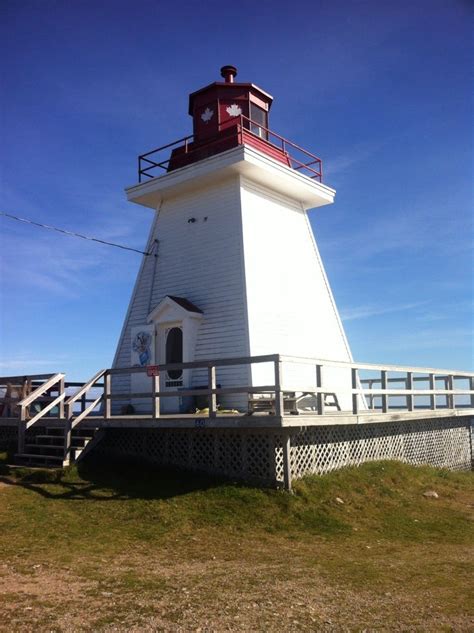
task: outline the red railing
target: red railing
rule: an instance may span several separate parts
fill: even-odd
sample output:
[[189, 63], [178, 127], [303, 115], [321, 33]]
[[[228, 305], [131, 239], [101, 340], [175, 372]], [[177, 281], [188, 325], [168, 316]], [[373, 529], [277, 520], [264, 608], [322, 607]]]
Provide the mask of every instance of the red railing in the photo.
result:
[[[170, 161], [174, 160], [173, 150], [179, 150], [179, 159], [182, 164], [189, 164], [192, 160], [193, 156], [198, 157], [205, 149], [209, 155], [216, 154], [229, 148], [225, 143], [234, 140], [237, 145], [251, 144], [264, 152], [273, 153], [277, 152], [277, 159], [312, 179], [322, 182], [322, 160], [315, 155], [269, 129], [241, 114], [234, 125], [232, 120], [222, 121], [219, 127], [219, 133], [215, 136], [202, 142], [196, 143], [193, 135], [187, 136], [173, 142], [150, 151], [138, 157], [138, 174], [139, 182], [142, 182], [143, 177], [152, 178], [157, 176], [156, 170], [161, 169], [167, 171], [177, 168], [177, 165], [170, 165]], [[168, 150], [167, 157], [161, 160], [159, 154]], [[212, 153], [212, 148], [217, 150]], [[222, 134], [225, 130], [226, 134]]]

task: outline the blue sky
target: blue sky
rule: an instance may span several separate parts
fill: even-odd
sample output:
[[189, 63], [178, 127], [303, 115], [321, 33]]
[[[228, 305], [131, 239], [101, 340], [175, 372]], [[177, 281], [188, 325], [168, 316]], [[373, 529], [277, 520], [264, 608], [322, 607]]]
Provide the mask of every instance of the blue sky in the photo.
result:
[[[472, 364], [472, 169], [473, 165], [470, 1], [424, 0], [396, 3], [349, 0], [201, 2], [50, 0], [3, 0], [0, 17], [3, 101], [1, 107], [1, 210], [143, 249], [151, 220], [151, 211], [126, 202], [123, 188], [136, 182], [136, 155], [190, 133], [187, 94], [219, 78], [219, 66], [232, 63], [239, 68], [238, 80], [255, 82], [274, 96], [270, 127], [322, 157], [326, 183], [338, 189], [335, 205], [310, 212], [310, 217], [355, 359], [361, 361], [470, 369]], [[141, 256], [63, 236], [0, 218], [1, 282], [1, 374], [64, 370], [71, 379], [86, 379], [99, 368], [110, 366]]]

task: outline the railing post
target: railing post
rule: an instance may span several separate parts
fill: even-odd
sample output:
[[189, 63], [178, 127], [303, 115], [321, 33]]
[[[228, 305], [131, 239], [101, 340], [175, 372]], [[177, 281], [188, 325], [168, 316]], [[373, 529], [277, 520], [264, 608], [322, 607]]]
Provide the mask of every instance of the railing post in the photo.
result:
[[[381, 389], [386, 390], [387, 390], [387, 371], [382, 369], [381, 374]], [[388, 395], [386, 394], [382, 394], [382, 412], [385, 413], [388, 411]]]
[[[455, 399], [453, 394], [452, 393], [447, 396], [447, 404], [449, 409], [454, 409], [455, 407]], [[451, 391], [454, 389], [454, 385], [453, 374], [452, 376], [451, 374], [447, 376], [447, 385], [449, 390]]]
[[[375, 402], [374, 397], [371, 393], [368, 397], [369, 406], [370, 410], [374, 410], [375, 406]], [[368, 387], [370, 391], [373, 387], [373, 385], [374, 381], [370, 379], [368, 381]]]
[[104, 375], [104, 419], [110, 419], [111, 415], [111, 397], [110, 399], [111, 391], [111, 376], [108, 371]]
[[284, 415], [284, 402], [282, 388], [282, 363], [279, 354], [274, 361], [275, 381], [275, 416], [280, 417]]
[[65, 416], [64, 442], [64, 450], [63, 461], [70, 462], [71, 455], [70, 455], [72, 435], [72, 429], [73, 407], [73, 403], [66, 405]]
[[283, 438], [283, 460], [284, 482], [284, 489], [290, 492], [292, 488], [291, 458], [291, 440], [289, 432], [287, 431]]
[[[357, 387], [358, 369], [355, 367], [351, 367], [351, 380], [352, 390], [356, 390], [359, 388]], [[359, 407], [359, 402], [358, 393], [352, 392], [352, 409], [354, 415], [358, 415]]]
[[18, 453], [24, 453], [25, 451], [26, 422], [27, 422], [26, 418], [28, 417], [28, 413], [27, 408], [22, 405], [20, 409], [20, 419], [18, 423]]
[[27, 416], [27, 412], [25, 407], [21, 405], [20, 414], [20, 419], [18, 425], [18, 453], [20, 454], [24, 453], [25, 445], [26, 426], [27, 424], [26, 418]]
[[[448, 389], [448, 377], [446, 376], [442, 376], [443, 383], [444, 387], [444, 391], [447, 391]], [[449, 398], [447, 394], [445, 394], [445, 408], [449, 408]]]
[[212, 391], [216, 389], [216, 366], [212, 365], [208, 367], [208, 395], [209, 417], [215, 418], [217, 414], [217, 395]]
[[[64, 399], [59, 402], [58, 409], [58, 418], [60, 419], [64, 419]], [[64, 393], [65, 389], [65, 381], [64, 376], [60, 379], [58, 389], [58, 396]]]
[[158, 371], [158, 374], [153, 376], [153, 416], [155, 419], [160, 417], [160, 399], [159, 395], [160, 389], [160, 376]]
[[[469, 382], [471, 392], [472, 391], [474, 391], [474, 377], [470, 377]], [[474, 408], [474, 393], [471, 393], [470, 396], [470, 407], [473, 408]]]
[[[435, 391], [436, 389], [435, 375], [433, 374], [429, 374], [429, 387], [430, 391]], [[432, 410], [436, 410], [436, 396], [433, 392], [433, 394], [430, 394], [430, 409]]]
[[[324, 394], [318, 390], [316, 397], [317, 403], [317, 411], [318, 415], [324, 415]], [[323, 385], [322, 372], [322, 365], [316, 365], [316, 387], [321, 390]]]
[[[406, 389], [411, 391], [413, 388], [414, 383], [413, 380], [413, 373], [411, 372], [407, 372], [406, 381]], [[414, 398], [413, 394], [407, 394], [407, 407], [408, 411], [413, 411], [414, 409]]]

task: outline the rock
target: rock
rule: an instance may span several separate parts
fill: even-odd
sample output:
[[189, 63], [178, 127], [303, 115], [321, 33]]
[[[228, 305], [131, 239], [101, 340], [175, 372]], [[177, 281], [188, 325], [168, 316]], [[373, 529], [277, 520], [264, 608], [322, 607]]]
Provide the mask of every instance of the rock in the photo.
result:
[[423, 493], [424, 498], [425, 497], [430, 498], [439, 498], [439, 496], [437, 492], [433, 490], [429, 490]]
[[336, 497], [335, 500], [338, 504], [343, 504], [345, 503], [344, 500], [339, 497]]

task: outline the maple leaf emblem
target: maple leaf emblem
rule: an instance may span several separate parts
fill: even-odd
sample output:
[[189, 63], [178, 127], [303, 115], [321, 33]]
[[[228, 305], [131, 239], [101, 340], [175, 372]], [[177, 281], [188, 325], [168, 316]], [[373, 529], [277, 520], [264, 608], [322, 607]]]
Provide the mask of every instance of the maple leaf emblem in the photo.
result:
[[212, 110], [208, 107], [206, 107], [206, 109], [202, 112], [201, 117], [201, 118], [204, 123], [208, 123], [210, 121], [214, 114], [214, 111]]
[[232, 104], [232, 105], [226, 108], [227, 113], [232, 117], [234, 117], [238, 116], [242, 114], [242, 111], [240, 107], [236, 104]]

